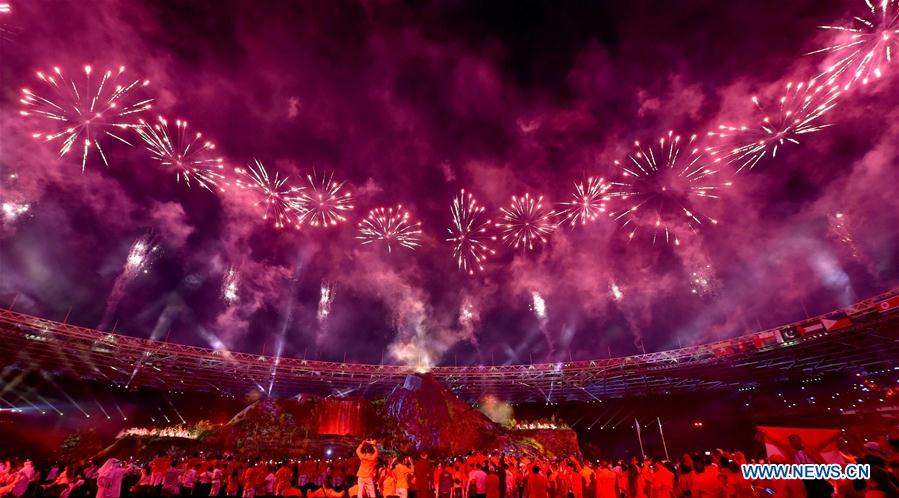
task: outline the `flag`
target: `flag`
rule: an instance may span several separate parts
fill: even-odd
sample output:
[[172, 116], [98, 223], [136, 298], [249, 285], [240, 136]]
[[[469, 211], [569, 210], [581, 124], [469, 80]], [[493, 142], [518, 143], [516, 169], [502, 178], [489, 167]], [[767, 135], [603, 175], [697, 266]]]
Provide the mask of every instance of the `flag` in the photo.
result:
[[[801, 463], [833, 463], [842, 464], [844, 461], [837, 447], [836, 442], [840, 434], [840, 429], [828, 429], [758, 426], [758, 431], [763, 437], [768, 458], [774, 455], [782, 455], [788, 464]], [[797, 449], [791, 440], [791, 436], [802, 449]]]
[[821, 323], [828, 332], [843, 329], [852, 326], [851, 320], [847, 317], [838, 318], [834, 317], [835, 318], [821, 318]]
[[789, 342], [797, 340], [801, 337], [800, 331], [797, 327], [789, 326], [778, 330], [776, 333], [777, 341], [780, 343]]
[[773, 345], [776, 341], [776, 335], [775, 331], [767, 331], [756, 334], [753, 338], [753, 342], [756, 348], [761, 348], [767, 346]]
[[801, 335], [805, 335], [825, 331], [823, 324], [819, 320], [814, 322], [809, 322], [799, 325], [798, 328]]
[[735, 351], [728, 342], [720, 343], [712, 344], [711, 348], [713, 352], [716, 357], [723, 357], [735, 353]]
[[899, 295], [887, 299], [879, 302], [875, 305], [877, 309], [880, 313], [889, 313], [895, 311], [899, 308]]

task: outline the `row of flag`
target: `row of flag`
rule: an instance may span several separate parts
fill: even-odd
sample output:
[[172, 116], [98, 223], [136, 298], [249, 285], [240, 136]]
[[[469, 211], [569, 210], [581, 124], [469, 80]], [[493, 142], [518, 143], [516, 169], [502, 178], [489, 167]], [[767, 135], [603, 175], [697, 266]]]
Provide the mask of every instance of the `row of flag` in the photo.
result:
[[[853, 325], [852, 317], [844, 312], [835, 312], [827, 316], [773, 330], [769, 330], [757, 333], [752, 339], [753, 345], [758, 349], [799, 340], [805, 336], [822, 333], [828, 333], [848, 328]], [[869, 313], [886, 314], [899, 310], [899, 294], [874, 303], [871, 307], [861, 311], [858, 315], [862, 316]]]

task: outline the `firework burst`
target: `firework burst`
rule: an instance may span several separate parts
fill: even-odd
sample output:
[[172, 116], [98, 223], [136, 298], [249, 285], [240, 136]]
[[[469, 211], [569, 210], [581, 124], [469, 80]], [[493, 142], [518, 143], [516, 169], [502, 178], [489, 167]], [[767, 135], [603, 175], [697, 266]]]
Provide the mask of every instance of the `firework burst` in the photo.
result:
[[722, 157], [737, 167], [737, 171], [754, 168], [758, 162], [768, 154], [775, 158], [778, 150], [789, 143], [798, 144], [801, 135], [817, 132], [832, 125], [820, 122], [823, 116], [835, 107], [840, 93], [839, 87], [834, 84], [820, 84], [813, 79], [807, 82], [787, 83], [784, 94], [778, 99], [778, 104], [773, 111], [761, 105], [758, 96], [752, 96], [752, 102], [762, 115], [761, 122], [757, 125], [719, 125], [718, 131], [709, 133], [709, 135], [726, 141], [734, 146], [725, 146], [712, 149], [723, 152]]
[[561, 203], [563, 207], [560, 213], [563, 218], [562, 223], [567, 223], [572, 227], [594, 221], [606, 211], [606, 203], [610, 198], [608, 192], [612, 185], [601, 178], [590, 177], [585, 182], [575, 183], [575, 188], [570, 201]]
[[362, 244], [383, 243], [387, 246], [388, 252], [392, 252], [392, 246], [397, 245], [413, 250], [420, 246], [421, 224], [411, 222], [409, 213], [399, 204], [396, 208], [387, 208], [381, 207], [372, 210], [367, 217], [359, 223], [359, 234], [356, 238], [362, 240]]
[[865, 15], [853, 17], [849, 24], [842, 26], [819, 26], [824, 30], [836, 33], [838, 39], [831, 45], [807, 54], [828, 53], [838, 54], [839, 59], [828, 67], [821, 76], [828, 75], [828, 82], [845, 81], [844, 88], [848, 89], [853, 83], [860, 82], [865, 85], [873, 78], [880, 78], [892, 60], [895, 52], [899, 45], [899, 0], [864, 0], [867, 8]]
[[346, 221], [346, 214], [353, 209], [353, 201], [351, 192], [342, 192], [345, 183], [334, 181], [331, 174], [326, 174], [319, 178], [314, 173], [307, 176], [307, 189], [296, 199], [296, 204], [299, 215], [298, 221], [314, 227], [326, 227], [333, 226]]
[[556, 219], [556, 213], [542, 204], [543, 196], [533, 197], [528, 193], [520, 197], [513, 196], [510, 206], [501, 208], [501, 221], [495, 224], [501, 231], [501, 237], [503, 241], [516, 249], [520, 247], [533, 250], [536, 245], [544, 244], [557, 227]]
[[614, 162], [622, 169], [623, 180], [613, 184], [615, 188], [611, 195], [624, 201], [626, 205], [622, 209], [610, 212], [610, 217], [629, 230], [629, 239], [633, 238], [642, 226], [652, 231], [653, 245], [661, 236], [668, 243], [679, 245], [680, 241], [675, 233], [677, 226], [685, 223], [691, 231], [706, 222], [716, 224], [716, 220], [698, 212], [698, 201], [719, 198], [718, 190], [731, 186], [731, 182], [719, 183], [714, 163], [718, 160], [709, 158], [695, 143], [695, 134], [682, 144], [681, 137], [671, 131], [664, 137], [660, 138], [657, 144], [646, 147], [635, 141], [636, 151], [629, 155], [626, 163]]
[[234, 267], [230, 267], [224, 277], [221, 291], [222, 299], [230, 305], [236, 303], [239, 297], [238, 293], [239, 287], [239, 275], [237, 271]]
[[476, 271], [483, 271], [483, 263], [489, 255], [494, 255], [495, 251], [488, 246], [488, 240], [496, 239], [487, 235], [488, 228], [491, 222], [484, 217], [484, 207], [478, 205], [472, 194], [462, 190], [453, 200], [451, 210], [453, 222], [452, 226], [448, 228], [449, 236], [446, 240], [452, 244], [454, 258], [457, 262], [459, 270], [472, 274]]
[[192, 182], [210, 191], [214, 188], [224, 192], [218, 183], [225, 178], [220, 172], [224, 167], [222, 158], [211, 156], [216, 146], [208, 141], [203, 141], [201, 132], [189, 135], [187, 131], [188, 124], [185, 120], [176, 119], [174, 130], [170, 131], [167, 120], [158, 116], [158, 123], [151, 125], [139, 119], [140, 126], [136, 128], [138, 134], [144, 141], [153, 158], [161, 163], [165, 169], [174, 171], [178, 182], [183, 181], [189, 188]]
[[270, 175], [263, 164], [255, 159], [247, 168], [238, 168], [234, 170], [239, 176], [235, 183], [239, 188], [251, 190], [257, 193], [260, 198], [254, 205], [264, 207], [263, 220], [273, 220], [275, 227], [280, 229], [288, 225], [300, 226], [299, 217], [302, 213], [299, 207], [298, 200], [304, 188], [292, 186], [288, 183], [289, 178], [276, 171], [274, 175]]
[[83, 80], [77, 82], [64, 76], [62, 71], [56, 66], [51, 74], [37, 73], [38, 78], [47, 85], [49, 93], [41, 95], [28, 89], [23, 89], [20, 101], [25, 107], [19, 114], [43, 119], [50, 129], [33, 133], [34, 138], [59, 143], [59, 157], [64, 156], [74, 149], [81, 149], [83, 172], [91, 150], [96, 149], [104, 164], [108, 166], [108, 162], [100, 142], [102, 137], [111, 137], [128, 145], [132, 145], [115, 132], [137, 126], [130, 120], [137, 114], [150, 108], [152, 99], [140, 100], [131, 98], [135, 89], [148, 85], [148, 80], [129, 80], [123, 76], [125, 68], [121, 67], [116, 71], [108, 70], [100, 75], [94, 75], [91, 66], [85, 66]]

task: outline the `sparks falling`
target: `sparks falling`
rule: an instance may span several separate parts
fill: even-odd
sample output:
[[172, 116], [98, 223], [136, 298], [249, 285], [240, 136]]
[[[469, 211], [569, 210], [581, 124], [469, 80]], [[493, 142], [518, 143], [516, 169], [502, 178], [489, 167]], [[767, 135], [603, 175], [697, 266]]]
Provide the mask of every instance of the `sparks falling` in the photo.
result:
[[37, 76], [47, 87], [48, 93], [40, 94], [26, 88], [22, 90], [21, 102], [26, 108], [19, 112], [22, 116], [42, 119], [47, 128], [32, 133], [33, 138], [59, 143], [59, 157], [64, 156], [74, 149], [81, 151], [81, 164], [83, 173], [91, 152], [95, 149], [106, 166], [108, 161], [101, 144], [101, 138], [110, 137], [130, 146], [129, 142], [121, 136], [123, 131], [136, 126], [132, 120], [140, 113], [150, 108], [152, 99], [134, 99], [135, 90], [149, 84], [149, 80], [129, 80], [124, 76], [125, 68], [121, 67], [116, 71], [108, 70], [100, 75], [94, 75], [91, 66], [84, 66], [84, 80], [67, 79], [58, 67], [54, 67], [52, 73], [36, 72]]
[[[4, 22], [0, 22], [0, 42], [5, 41], [11, 42], [15, 39], [11, 35], [15, 34], [14, 29], [11, 29], [10, 25]], [[6, 15], [12, 14], [12, 7], [10, 3], [6, 2], [0, 2], [0, 16], [6, 17]]]
[[484, 271], [483, 263], [489, 255], [495, 254], [494, 250], [489, 247], [488, 240], [496, 240], [488, 235], [488, 228], [491, 222], [484, 216], [484, 207], [478, 205], [472, 194], [462, 190], [453, 200], [451, 207], [453, 225], [448, 228], [449, 236], [446, 240], [452, 244], [453, 256], [457, 263], [458, 269], [472, 275], [476, 271]]
[[362, 244], [383, 243], [387, 246], [388, 252], [392, 252], [392, 246], [397, 245], [413, 250], [420, 246], [419, 238], [422, 232], [420, 223], [410, 221], [410, 214], [400, 204], [394, 208], [381, 207], [372, 210], [367, 217], [359, 223], [359, 234], [356, 238], [361, 240]]
[[655, 144], [645, 147], [635, 141], [636, 151], [629, 155], [625, 163], [615, 162], [622, 170], [623, 180], [615, 183], [614, 196], [622, 200], [626, 207], [610, 212], [610, 217], [621, 224], [628, 232], [628, 238], [633, 239], [640, 228], [653, 232], [651, 238], [653, 245], [661, 238], [667, 243], [681, 244], [677, 235], [680, 225], [685, 225], [691, 232], [704, 223], [716, 224], [717, 220], [698, 211], [700, 201], [719, 198], [719, 189], [731, 187], [731, 182], [721, 183], [718, 179], [717, 159], [707, 156], [695, 143], [695, 134], [682, 145], [681, 137], [670, 131]]
[[807, 54], [828, 53], [835, 54], [840, 58], [827, 67], [821, 76], [827, 76], [828, 81], [838, 83], [846, 90], [857, 81], [866, 86], [872, 79], [880, 79], [892, 60], [895, 52], [899, 45], [899, 0], [864, 0], [867, 8], [865, 15], [853, 17], [846, 26], [818, 26], [825, 31], [834, 32], [836, 39], [833, 44]]
[[107, 299], [105, 308], [98, 328], [104, 329], [109, 325], [128, 286], [138, 275], [147, 273], [154, 256], [158, 253], [159, 247], [155, 242], [155, 238], [151, 235], [145, 235], [137, 239], [132, 243], [120, 274], [116, 277], [111, 291]]
[[474, 300], [469, 296], [465, 296], [459, 311], [458, 317], [462, 338], [471, 342], [475, 342], [477, 334], [477, 326], [480, 321], [480, 313], [477, 306], [474, 304]]
[[845, 246], [853, 257], [859, 257], [859, 247], [853, 235], [853, 227], [849, 218], [844, 212], [836, 212], [828, 216], [828, 235]]
[[575, 183], [575, 190], [570, 201], [561, 203], [563, 207], [560, 213], [563, 217], [563, 223], [568, 223], [572, 228], [578, 224], [584, 225], [595, 220], [606, 211], [606, 202], [611, 198], [607, 194], [612, 185], [601, 178], [590, 177], [586, 182]]
[[13, 222], [25, 214], [30, 210], [30, 205], [26, 203], [4, 202], [2, 204], [2, 214], [4, 222]]
[[314, 173], [306, 176], [307, 182], [305, 191], [300, 195], [296, 201], [297, 208], [300, 213], [298, 220], [302, 224], [307, 224], [313, 227], [330, 227], [346, 221], [346, 215], [354, 208], [352, 194], [348, 191], [344, 191], [344, 182], [333, 181], [332, 174], [326, 174], [318, 178]]
[[609, 285], [610, 292], [612, 296], [615, 301], [620, 301], [623, 297], [623, 293], [620, 289], [618, 285], [612, 280]]
[[720, 283], [715, 275], [714, 270], [710, 264], [704, 264], [692, 269], [689, 276], [690, 286], [692, 294], [702, 296], [715, 295], [720, 287]]
[[752, 102], [761, 114], [761, 122], [757, 125], [719, 125], [718, 131], [709, 133], [710, 136], [724, 140], [727, 145], [722, 147], [724, 160], [736, 166], [737, 171], [754, 168], [758, 162], [768, 155], [776, 157], [778, 150], [789, 143], [798, 144], [801, 135], [817, 132], [832, 125], [827, 123], [820, 123], [822, 117], [836, 106], [840, 91], [836, 84], [821, 84], [814, 79], [807, 82], [787, 83], [784, 94], [779, 98], [775, 111], [761, 105], [758, 96], [752, 96]]
[[546, 303], [544, 299], [540, 294], [536, 292], [532, 292], [532, 299], [531, 308], [534, 312], [538, 319], [544, 320], [547, 318], [547, 314]]
[[320, 289], [320, 296], [317, 313], [318, 321], [321, 323], [327, 319], [331, 312], [331, 306], [335, 296], [335, 293], [331, 285], [326, 282], [322, 282]]
[[202, 140], [202, 134], [198, 132], [192, 135], [187, 132], [188, 122], [179, 119], [175, 121], [175, 128], [170, 132], [167, 120], [160, 116], [157, 123], [152, 125], [141, 119], [136, 129], [154, 159], [160, 162], [166, 171], [174, 171], [177, 180], [190, 188], [193, 183], [210, 191], [216, 190], [225, 191], [219, 185], [224, 178], [220, 171], [224, 168], [222, 157], [213, 157], [215, 146], [212, 142]]
[[555, 219], [556, 213], [543, 205], [543, 196], [532, 197], [528, 193], [520, 197], [513, 196], [510, 206], [501, 208], [501, 221], [495, 224], [500, 231], [502, 240], [516, 249], [520, 247], [533, 250], [535, 246], [544, 245], [557, 226]]
[[124, 273], [146, 273], [146, 267], [152, 253], [157, 250], [157, 246], [153, 245], [148, 237], [137, 240], [132, 246], [127, 257], [124, 269]]
[[240, 188], [254, 191], [260, 198], [254, 205], [264, 207], [263, 220], [272, 220], [275, 227], [279, 229], [289, 225], [300, 226], [299, 217], [302, 213], [297, 202], [298, 197], [302, 192], [302, 187], [291, 186], [288, 182], [289, 178], [281, 175], [277, 170], [272, 177], [268, 172], [263, 164], [257, 159], [245, 169], [240, 167], [234, 170], [240, 177], [235, 183]]
[[223, 300], [230, 305], [238, 301], [239, 275], [235, 268], [232, 267], [228, 269], [223, 280], [221, 295]]

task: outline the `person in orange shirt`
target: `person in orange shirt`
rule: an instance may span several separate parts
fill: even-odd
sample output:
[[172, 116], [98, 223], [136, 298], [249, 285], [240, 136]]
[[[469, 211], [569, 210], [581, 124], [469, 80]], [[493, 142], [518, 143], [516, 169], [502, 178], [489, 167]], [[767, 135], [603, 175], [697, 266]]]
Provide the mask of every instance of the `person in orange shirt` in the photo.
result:
[[671, 464], [667, 463], [655, 463], [651, 483], [650, 494], [651, 498], [674, 498], [674, 480], [675, 476], [672, 470], [669, 466]]
[[688, 496], [692, 495], [693, 480], [694, 474], [694, 464], [692, 459], [689, 454], [684, 454], [678, 469], [679, 471], [676, 480], [676, 491], [679, 496]]
[[242, 478], [243, 488], [242, 498], [254, 498], [256, 490], [256, 483], [258, 480], [257, 474], [259, 473], [255, 465], [252, 465], [244, 471]]
[[584, 479], [578, 470], [576, 462], [571, 461], [567, 463], [569, 468], [568, 477], [568, 489], [573, 498], [584, 498]]
[[491, 466], [488, 470], [486, 481], [486, 498], [500, 498], [500, 492], [501, 484], [499, 476], [497, 473], [495, 468]]
[[532, 473], [528, 476], [524, 490], [524, 498], [548, 498], [547, 490], [548, 486], [547, 478], [542, 474], [539, 465], [534, 465], [532, 469]]
[[[594, 472], [588, 461], [585, 465], [579, 466], [578, 472], [583, 479], [584, 485], [584, 495], [593, 496], [596, 494], [596, 486]], [[579, 462], [575, 462], [579, 464]]]
[[602, 460], [595, 474], [596, 486], [596, 498], [619, 498], [618, 476], [611, 468], [609, 462]]
[[396, 495], [400, 498], [408, 498], [408, 494], [410, 477], [409, 477], [412, 472], [410, 465], [408, 465], [409, 461], [408, 457], [399, 459], [393, 469], [393, 475], [395, 480], [396, 490]]
[[712, 462], [697, 461], [695, 464], [695, 473], [693, 479], [693, 498], [723, 498], [724, 494], [724, 488], [717, 470], [714, 466], [708, 465]]
[[381, 475], [379, 482], [381, 494], [385, 498], [397, 498], [396, 487], [396, 482], [392, 468], [396, 459], [394, 458], [389, 462], [388, 467], [382, 468], [380, 473]]
[[291, 468], [285, 464], [279, 468], [275, 474], [274, 493], [278, 496], [283, 496], [284, 492], [290, 485], [293, 474]]
[[357, 474], [358, 498], [376, 498], [374, 483], [375, 469], [379, 452], [377, 448], [376, 441], [370, 439], [362, 441], [356, 450], [356, 454], [360, 461], [360, 465]]

